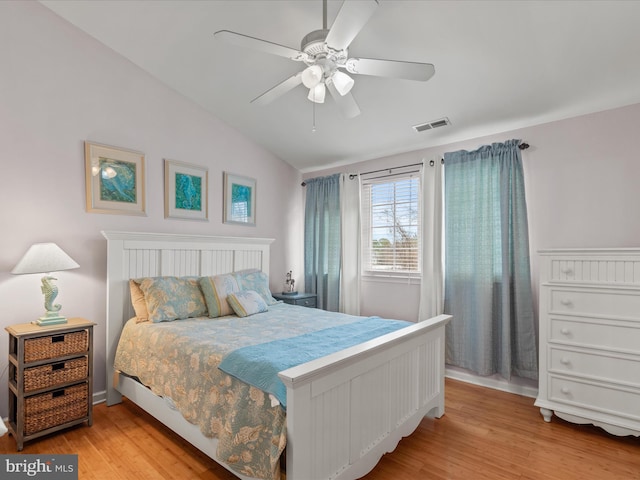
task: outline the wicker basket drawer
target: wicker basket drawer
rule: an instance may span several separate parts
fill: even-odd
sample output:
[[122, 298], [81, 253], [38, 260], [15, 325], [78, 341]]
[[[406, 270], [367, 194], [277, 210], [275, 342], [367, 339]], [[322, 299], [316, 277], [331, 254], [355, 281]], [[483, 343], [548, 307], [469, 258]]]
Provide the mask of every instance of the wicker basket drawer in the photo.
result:
[[88, 414], [88, 384], [84, 383], [67, 388], [32, 396], [25, 398], [25, 420], [24, 435], [30, 435], [46, 429], [79, 419], [86, 417]]
[[47, 359], [76, 354], [81, 354], [88, 351], [88, 342], [89, 336], [88, 329], [74, 332], [58, 334], [54, 334], [37, 338], [25, 339], [24, 344], [24, 362], [30, 362]]
[[87, 378], [88, 372], [88, 358], [84, 356], [80, 358], [24, 369], [24, 391], [27, 392], [48, 388], [63, 384], [82, 380]]

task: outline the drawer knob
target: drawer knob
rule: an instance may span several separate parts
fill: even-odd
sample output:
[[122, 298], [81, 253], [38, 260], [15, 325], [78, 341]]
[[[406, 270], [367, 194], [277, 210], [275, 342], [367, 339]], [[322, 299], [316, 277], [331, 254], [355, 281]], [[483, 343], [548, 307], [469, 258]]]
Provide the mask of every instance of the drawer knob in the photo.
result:
[[573, 271], [572, 269], [568, 267], [565, 267], [561, 269], [561, 271], [562, 273], [567, 275], [573, 273]]
[[572, 305], [572, 301], [569, 299], [563, 299], [559, 302], [563, 305], [566, 306], [570, 306]]
[[561, 392], [566, 395], [568, 395], [570, 393], [570, 389], [566, 386], [561, 388]]
[[569, 358], [567, 357], [562, 357], [560, 361], [561, 364], [565, 365], [569, 365], [571, 363]]
[[560, 333], [564, 335], [568, 335], [570, 334], [570, 330], [567, 328], [565, 327], [560, 330]]

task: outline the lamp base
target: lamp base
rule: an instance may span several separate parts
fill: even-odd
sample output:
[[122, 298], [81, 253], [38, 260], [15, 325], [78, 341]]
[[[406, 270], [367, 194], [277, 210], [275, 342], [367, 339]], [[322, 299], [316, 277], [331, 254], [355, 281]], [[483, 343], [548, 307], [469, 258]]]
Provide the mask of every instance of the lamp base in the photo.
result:
[[56, 314], [52, 315], [46, 315], [40, 318], [33, 323], [42, 326], [61, 324], [67, 323], [67, 318]]

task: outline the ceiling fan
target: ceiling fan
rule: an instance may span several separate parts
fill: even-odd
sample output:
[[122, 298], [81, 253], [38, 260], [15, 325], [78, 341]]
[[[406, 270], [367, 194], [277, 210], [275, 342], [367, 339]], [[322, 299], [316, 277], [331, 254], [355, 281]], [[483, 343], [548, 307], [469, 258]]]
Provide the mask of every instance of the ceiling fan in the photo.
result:
[[327, 0], [323, 0], [323, 28], [309, 33], [302, 40], [300, 50], [227, 30], [215, 32], [215, 38], [237, 45], [288, 58], [306, 64], [306, 68], [273, 87], [251, 101], [256, 104], [263, 105], [267, 104], [301, 84], [309, 89], [308, 100], [317, 103], [323, 103], [327, 89], [346, 118], [352, 118], [360, 114], [360, 110], [351, 92], [355, 80], [341, 70], [345, 70], [351, 74], [387, 77], [421, 81], [427, 81], [434, 75], [435, 71], [433, 64], [365, 58], [348, 58], [348, 47], [373, 14], [378, 5], [378, 0], [345, 0], [338, 13], [331, 28], [327, 30]]

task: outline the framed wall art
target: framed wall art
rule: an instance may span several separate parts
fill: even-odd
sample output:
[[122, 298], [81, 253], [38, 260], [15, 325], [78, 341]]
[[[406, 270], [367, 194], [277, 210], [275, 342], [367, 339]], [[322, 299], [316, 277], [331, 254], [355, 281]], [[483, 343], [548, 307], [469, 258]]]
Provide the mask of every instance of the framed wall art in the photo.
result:
[[246, 177], [224, 172], [224, 212], [223, 219], [224, 223], [235, 224], [239, 224], [251, 226], [255, 226], [256, 222], [256, 180], [251, 178]]
[[208, 221], [208, 168], [172, 160], [165, 159], [164, 164], [165, 192], [165, 218], [175, 218]]
[[85, 142], [86, 208], [88, 212], [97, 213], [138, 215], [145, 215], [144, 164], [145, 157], [143, 153], [126, 149], [93, 143]]

